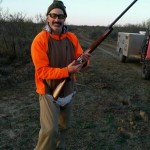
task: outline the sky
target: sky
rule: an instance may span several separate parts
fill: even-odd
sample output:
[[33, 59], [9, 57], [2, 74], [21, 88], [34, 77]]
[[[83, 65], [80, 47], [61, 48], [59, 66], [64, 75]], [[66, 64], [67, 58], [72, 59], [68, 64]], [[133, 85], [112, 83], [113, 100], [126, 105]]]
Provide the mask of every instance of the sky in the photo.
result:
[[[106, 26], [111, 24], [133, 1], [134, 0], [62, 0], [64, 3], [66, 7], [67, 14], [68, 16], [66, 20], [66, 23], [72, 25], [88, 25], [93, 26], [91, 25], [98, 26], [96, 25], [102, 26], [102, 25]], [[54, 1], [52, 0], [0, 0], [2, 1], [0, 5], [3, 11], [7, 10], [8, 9], [11, 14], [17, 13], [20, 12], [27, 15], [29, 17], [34, 17], [39, 14], [43, 16], [45, 16], [48, 6]], [[150, 17], [150, 13], [149, 9], [150, 5], [150, 0], [137, 0], [137, 1], [122, 17], [116, 24], [119, 25], [124, 25], [129, 23], [132, 24], [142, 24], [143, 22], [147, 22]]]

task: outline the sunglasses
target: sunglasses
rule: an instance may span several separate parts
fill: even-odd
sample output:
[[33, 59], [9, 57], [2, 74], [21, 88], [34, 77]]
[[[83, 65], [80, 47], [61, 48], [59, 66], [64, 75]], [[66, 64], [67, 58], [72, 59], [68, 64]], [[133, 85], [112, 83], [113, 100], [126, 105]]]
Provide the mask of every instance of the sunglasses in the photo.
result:
[[49, 13], [51, 14], [48, 14], [51, 18], [56, 19], [58, 16], [58, 19], [65, 19], [67, 17], [65, 15], [61, 14]]

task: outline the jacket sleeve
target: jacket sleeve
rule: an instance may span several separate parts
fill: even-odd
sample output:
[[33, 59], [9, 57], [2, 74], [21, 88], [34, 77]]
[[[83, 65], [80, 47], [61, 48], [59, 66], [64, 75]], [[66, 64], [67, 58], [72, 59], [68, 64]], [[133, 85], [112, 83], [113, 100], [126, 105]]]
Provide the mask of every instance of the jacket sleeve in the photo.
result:
[[47, 35], [42, 32], [38, 34], [33, 41], [31, 47], [31, 54], [32, 58], [35, 68], [36, 76], [37, 74], [38, 78], [43, 79], [59, 79], [68, 77], [69, 75], [67, 67], [61, 68], [54, 68], [50, 67], [49, 60], [47, 55], [48, 45], [48, 35]]

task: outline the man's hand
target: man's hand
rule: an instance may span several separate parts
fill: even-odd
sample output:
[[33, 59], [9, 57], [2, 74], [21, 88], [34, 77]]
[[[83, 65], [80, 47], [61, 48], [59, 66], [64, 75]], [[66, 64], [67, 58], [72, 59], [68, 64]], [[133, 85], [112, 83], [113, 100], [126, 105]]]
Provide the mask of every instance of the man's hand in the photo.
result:
[[73, 61], [67, 66], [69, 74], [70, 73], [75, 73], [80, 71], [83, 65], [84, 64], [76, 64], [76, 61], [75, 60]]
[[84, 52], [81, 56], [81, 57], [83, 61], [83, 62], [87, 62], [90, 58], [92, 56], [89, 52], [89, 50], [88, 50], [84, 51]]
[[69, 74], [70, 73], [74, 73], [79, 72], [89, 59], [90, 59], [91, 55], [89, 52], [89, 50], [85, 50], [87, 51], [83, 51], [85, 52], [80, 56], [82, 60], [83, 63], [76, 63], [76, 60], [75, 60], [72, 62], [67, 66]]

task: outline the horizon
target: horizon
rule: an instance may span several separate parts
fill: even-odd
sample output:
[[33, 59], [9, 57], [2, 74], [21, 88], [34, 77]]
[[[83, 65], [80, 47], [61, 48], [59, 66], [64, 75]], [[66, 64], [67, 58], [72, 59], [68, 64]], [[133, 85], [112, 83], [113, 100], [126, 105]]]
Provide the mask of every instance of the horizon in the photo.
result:
[[[77, 25], [98, 26], [107, 26], [117, 18], [133, 1], [134, 0], [125, 0], [119, 1], [121, 0], [109, 1], [98, 0], [92, 1], [88, 1], [88, 5], [85, 0], [79, 1], [79, 0], [68, 2], [67, 0], [63, 0], [64, 4], [66, 7], [67, 14], [68, 16], [66, 19], [66, 24], [73, 25]], [[3, 11], [9, 10], [7, 11], [13, 15], [16, 13], [21, 13], [26, 14], [27, 18], [34, 18], [35, 20], [35, 16], [40, 15], [44, 17], [46, 17], [45, 15], [48, 7], [52, 2], [53, 1], [49, 2], [48, 0], [39, 0], [39, 3], [36, 2], [36, 0], [27, 0], [25, 1], [13, 0], [13, 4], [12, 2], [11, 4], [9, 0], [2, 0], [0, 6]], [[147, 22], [150, 18], [149, 13], [150, 0], [137, 0], [133, 6], [116, 22], [116, 25], [137, 24], [142, 24], [143, 22]], [[78, 11], [76, 11], [77, 9], [78, 7]], [[86, 8], [85, 6], [86, 3]]]

